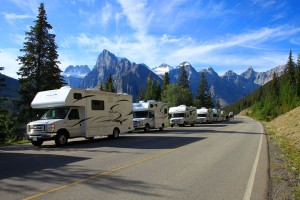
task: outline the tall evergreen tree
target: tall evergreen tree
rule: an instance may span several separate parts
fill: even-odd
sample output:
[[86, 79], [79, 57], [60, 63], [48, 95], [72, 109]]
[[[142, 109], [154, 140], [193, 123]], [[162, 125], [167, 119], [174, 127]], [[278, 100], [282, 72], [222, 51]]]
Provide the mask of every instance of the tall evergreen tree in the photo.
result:
[[105, 91], [108, 92], [116, 92], [116, 90], [113, 85], [113, 79], [111, 74], [110, 74], [105, 83]]
[[164, 76], [163, 83], [163, 89], [164, 91], [169, 84], [170, 84], [170, 79], [168, 71], [167, 73], [166, 71]]
[[287, 64], [286, 63], [287, 68], [285, 74], [286, 78], [288, 82], [288, 83], [293, 84], [295, 83], [295, 68], [293, 59], [292, 54], [292, 50], [290, 50], [290, 51]]
[[100, 81], [99, 86], [99, 91], [104, 91], [104, 88], [103, 83], [104, 82]]
[[197, 99], [196, 103], [197, 107], [201, 108], [202, 107], [213, 108], [211, 107], [207, 107], [212, 104], [209, 101], [209, 105], [207, 105], [208, 99], [207, 101], [209, 91], [208, 86], [204, 72], [202, 70], [201, 75], [201, 80], [198, 87], [198, 96], [195, 98]]
[[144, 100], [146, 101], [151, 100], [155, 100], [156, 95], [155, 94], [155, 87], [152, 77], [149, 75], [147, 79], [147, 85], [146, 90], [144, 96]]
[[17, 74], [20, 76], [19, 81], [19, 93], [21, 97], [22, 101], [20, 102], [21, 106], [21, 115], [24, 119], [28, 120], [32, 120], [33, 117], [41, 111], [36, 110], [32, 110], [30, 104], [37, 92], [45, 90], [55, 89], [59, 88], [63, 85], [62, 76], [60, 75], [61, 71], [58, 66], [59, 62], [58, 60], [57, 46], [55, 42], [55, 35], [48, 32], [53, 28], [47, 21], [47, 17], [43, 2], [39, 7], [39, 12], [37, 18], [34, 22], [36, 26], [30, 26], [30, 31], [26, 32], [26, 36], [23, 49], [19, 50], [25, 54], [17, 58], [21, 66]]
[[181, 68], [181, 71], [178, 84], [180, 84], [178, 85], [184, 88], [188, 88], [189, 90], [189, 84], [188, 77], [186, 71], [184, 67], [184, 64]]
[[[0, 102], [1, 106], [2, 104], [6, 99], [3, 95], [2, 92], [3, 90], [6, 86], [5, 82], [5, 78], [4, 77], [0, 77]], [[1, 71], [4, 70], [4, 67], [0, 67], [0, 73], [1, 75]], [[2, 109], [4, 109], [0, 107], [0, 111]]]
[[298, 54], [297, 61], [297, 63], [295, 71], [296, 87], [297, 96], [300, 97], [300, 54]]
[[139, 92], [137, 97], [136, 102], [138, 102], [145, 99], [144, 98], [144, 97], [142, 88], [139, 88]]
[[220, 99], [218, 98], [216, 98], [216, 102], [215, 107], [216, 109], [220, 109], [221, 108]]
[[157, 82], [155, 86], [155, 99], [153, 100], [160, 101], [161, 99], [161, 94], [162, 90], [161, 87], [160, 82], [158, 79]]

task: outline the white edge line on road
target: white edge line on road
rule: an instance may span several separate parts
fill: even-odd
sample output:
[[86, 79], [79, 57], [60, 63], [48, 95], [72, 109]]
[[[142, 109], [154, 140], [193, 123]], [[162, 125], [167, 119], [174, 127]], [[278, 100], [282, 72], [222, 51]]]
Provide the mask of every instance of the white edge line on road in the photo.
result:
[[259, 144], [255, 159], [253, 165], [252, 169], [248, 182], [246, 190], [244, 195], [243, 200], [250, 200], [253, 187], [255, 179], [256, 172], [260, 155], [262, 143], [263, 133], [264, 135], [263, 127], [260, 122], [261, 130], [261, 135]]

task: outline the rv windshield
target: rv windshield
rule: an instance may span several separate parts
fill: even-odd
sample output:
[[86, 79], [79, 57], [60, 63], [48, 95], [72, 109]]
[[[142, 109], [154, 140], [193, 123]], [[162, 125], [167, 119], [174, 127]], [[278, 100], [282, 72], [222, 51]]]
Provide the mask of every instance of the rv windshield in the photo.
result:
[[173, 118], [180, 117], [184, 117], [184, 113], [173, 113], [172, 116]]
[[148, 118], [148, 111], [139, 111], [137, 112], [133, 112], [133, 118]]
[[66, 116], [69, 110], [69, 108], [51, 108], [53, 109], [49, 109], [41, 118], [42, 119], [64, 119]]

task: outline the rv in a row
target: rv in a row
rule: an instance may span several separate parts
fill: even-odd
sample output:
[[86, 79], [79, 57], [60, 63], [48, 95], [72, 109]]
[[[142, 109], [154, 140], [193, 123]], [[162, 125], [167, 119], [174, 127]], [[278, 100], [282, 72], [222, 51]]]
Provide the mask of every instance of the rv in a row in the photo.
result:
[[169, 112], [169, 114], [171, 115], [170, 124], [172, 128], [174, 125], [183, 126], [188, 125], [195, 126], [193, 125], [197, 123], [197, 111], [196, 107], [189, 106], [183, 105], [179, 105], [181, 106], [174, 107], [170, 107]]
[[60, 146], [66, 144], [69, 138], [83, 137], [89, 139], [91, 139], [97, 136], [108, 136], [112, 138], [118, 138], [120, 133], [128, 132], [133, 130], [132, 103], [132, 96], [125, 94], [119, 94], [104, 92], [93, 90], [86, 90], [76, 89], [66, 86], [59, 89], [39, 92], [37, 94], [33, 100], [31, 106], [36, 109], [47, 109], [47, 110], [40, 120], [30, 122], [27, 126], [27, 137], [33, 145], [38, 146], [42, 145], [43, 141], [50, 140], [55, 140], [56, 145]]
[[146, 101], [148, 102], [141, 101], [138, 103], [133, 103], [133, 124], [135, 129], [142, 129], [145, 131], [143, 132], [147, 132], [151, 129], [154, 129], [159, 128], [161, 131], [165, 128], [168, 123], [168, 105], [165, 103], [161, 102], [157, 102], [153, 100]]

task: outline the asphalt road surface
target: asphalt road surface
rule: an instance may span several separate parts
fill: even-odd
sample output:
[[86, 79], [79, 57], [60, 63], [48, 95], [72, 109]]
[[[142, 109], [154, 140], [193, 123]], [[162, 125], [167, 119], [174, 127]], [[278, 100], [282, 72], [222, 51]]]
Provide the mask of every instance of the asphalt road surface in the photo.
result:
[[215, 200], [222, 199], [231, 200], [246, 199], [267, 199], [268, 187], [268, 161], [266, 140], [263, 129], [260, 123], [246, 117], [237, 117], [231, 121], [212, 124], [203, 124], [192, 127], [178, 127], [168, 128], [163, 131], [152, 130], [148, 133], [138, 132], [122, 135], [118, 139], [112, 140], [105, 138], [97, 138], [92, 141], [81, 139], [72, 140], [64, 147], [57, 148], [53, 141], [44, 142], [42, 146], [38, 148], [28, 144], [0, 147], [0, 199], [62, 199], [66, 200], [87, 199], [131, 199], [211, 199]]

